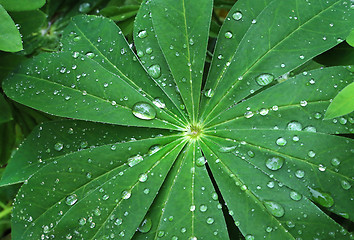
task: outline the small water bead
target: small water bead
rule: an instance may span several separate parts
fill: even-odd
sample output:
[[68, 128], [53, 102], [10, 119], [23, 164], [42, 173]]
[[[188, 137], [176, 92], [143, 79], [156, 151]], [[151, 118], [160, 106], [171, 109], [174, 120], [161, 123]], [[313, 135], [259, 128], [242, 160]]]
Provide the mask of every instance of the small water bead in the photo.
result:
[[150, 55], [150, 53], [151, 55], [153, 51], [151, 47], [147, 48], [145, 52]]
[[207, 224], [213, 224], [214, 223], [214, 219], [210, 217], [208, 218], [207, 219]]
[[307, 106], [308, 102], [307, 104], [307, 101], [303, 100], [301, 101], [300, 102], [300, 106], [304, 107]]
[[286, 160], [282, 157], [278, 156], [274, 156], [266, 160], [266, 164], [267, 168], [274, 171], [280, 169], [283, 165], [285, 161]]
[[303, 131], [310, 132], [317, 132], [317, 129], [313, 126], [308, 126], [304, 128]]
[[144, 52], [140, 50], [137, 52], [138, 57], [140, 57], [140, 58], [144, 56]]
[[218, 200], [218, 196], [217, 193], [213, 192], [215, 193], [212, 193], [212, 196], [211, 196], [214, 201], [217, 201]]
[[267, 209], [272, 215], [276, 217], [280, 217], [284, 216], [285, 212], [284, 208], [278, 203], [273, 201], [265, 201], [264, 204]]
[[287, 128], [287, 130], [294, 131], [301, 131], [302, 129], [302, 124], [296, 121], [291, 121], [293, 122], [288, 123]]
[[85, 2], [79, 5], [79, 12], [84, 13], [86, 13], [90, 11], [91, 5], [90, 3], [86, 2]]
[[141, 174], [139, 177], [139, 181], [142, 182], [146, 182], [148, 178], [148, 175], [146, 174]]
[[326, 167], [321, 164], [320, 164], [318, 168], [319, 171], [324, 172], [326, 169]]
[[161, 149], [161, 146], [159, 145], [154, 145], [150, 147], [148, 151], [148, 155], [151, 156], [152, 155]]
[[340, 124], [345, 125], [347, 123], [347, 119], [343, 117], [339, 118], [339, 120]]
[[155, 65], [150, 66], [148, 70], [148, 74], [155, 79], [159, 78], [161, 75], [161, 69], [160, 65], [157, 64], [153, 64]]
[[161, 230], [160, 230], [157, 235], [158, 237], [162, 238], [165, 234], [165, 232]]
[[336, 158], [334, 158], [331, 160], [331, 164], [334, 166], [339, 166], [341, 162]]
[[114, 223], [117, 227], [118, 226], [121, 225], [123, 221], [122, 220], [121, 218], [117, 218]]
[[322, 115], [321, 113], [317, 112], [316, 114], [315, 112], [315, 116], [314, 114], [315, 119], [321, 119]]
[[276, 140], [276, 144], [279, 146], [284, 146], [288, 143], [287, 142], [284, 138], [281, 137]]
[[290, 194], [290, 198], [294, 200], [295, 201], [300, 201], [302, 199], [302, 195], [294, 191], [291, 191]]
[[255, 155], [256, 154], [252, 151], [248, 151], [247, 154], [249, 157], [253, 158]]
[[246, 111], [244, 115], [245, 117], [246, 118], [250, 118], [255, 115], [254, 114], [252, 111], [247, 111], [247, 113]]
[[129, 199], [131, 196], [131, 191], [130, 190], [126, 190], [122, 192], [122, 198], [125, 199]]
[[210, 98], [214, 95], [214, 91], [211, 89], [209, 89], [204, 92], [204, 96]]
[[89, 53], [86, 53], [86, 56], [91, 59], [95, 57], [95, 54], [91, 52], [87, 52]]
[[150, 190], [149, 188], [145, 188], [143, 191], [144, 194], [149, 194]]
[[236, 149], [238, 147], [236, 146], [223, 146], [225, 147], [220, 147], [219, 150], [219, 152], [224, 153], [229, 153]]
[[295, 173], [295, 175], [296, 177], [301, 179], [302, 178], [305, 176], [305, 172], [302, 170], [297, 170]]
[[166, 105], [163, 100], [159, 98], [155, 98], [153, 101], [153, 104], [157, 107], [161, 109], [163, 109], [167, 106]]
[[269, 113], [269, 109], [263, 108], [259, 110], [260, 115], [265, 116]]
[[270, 189], [274, 188], [275, 184], [273, 181], [270, 181], [267, 183], [267, 187], [272, 188]]
[[206, 212], [208, 208], [206, 205], [200, 205], [199, 211], [200, 210], [202, 212]]
[[347, 181], [346, 180], [342, 180], [341, 183], [342, 188], [345, 190], [349, 190], [351, 188], [351, 184]]
[[57, 151], [61, 151], [62, 150], [64, 146], [63, 143], [58, 142], [58, 144], [57, 142], [54, 146], [54, 149]]
[[255, 239], [253, 235], [252, 235], [249, 234], [245, 236], [245, 240], [254, 240]]
[[150, 231], [152, 226], [152, 220], [149, 218], [145, 218], [147, 219], [144, 219], [138, 228], [139, 232], [146, 233]]
[[205, 165], [206, 161], [206, 160], [203, 156], [196, 159], [196, 165], [199, 167], [201, 167]]
[[237, 12], [233, 13], [232, 18], [237, 21], [241, 20], [243, 16], [241, 12], [239, 11], [235, 11]]
[[296, 136], [292, 136], [294, 137], [292, 138], [294, 142], [297, 142], [301, 139], [299, 137], [295, 135]]
[[73, 40], [76, 42], [80, 41], [81, 40], [81, 36], [76, 36], [76, 38], [75, 36]]
[[295, 227], [295, 223], [291, 221], [286, 221], [286, 225], [290, 228], [294, 228]]
[[224, 36], [226, 37], [224, 38], [230, 39], [234, 36], [233, 35], [229, 30], [228, 32], [226, 32]]
[[266, 230], [266, 232], [270, 233], [271, 231], [272, 233], [273, 228], [271, 227], [267, 227]]
[[129, 158], [128, 160], [128, 164], [131, 168], [132, 167], [136, 165], [142, 161], [144, 160], [142, 156], [138, 154], [136, 155], [135, 155]]
[[80, 218], [78, 221], [79, 225], [82, 226], [86, 224], [86, 218]]
[[312, 158], [314, 158], [316, 155], [317, 154], [313, 151], [311, 150], [308, 152], [308, 156]]
[[138, 37], [142, 39], [147, 37], [148, 35], [146, 30], [141, 30], [140, 32], [139, 30]]
[[266, 73], [262, 74], [256, 77], [256, 81], [258, 85], [263, 86], [265, 86], [271, 83], [275, 78], [272, 74], [271, 74]]
[[74, 205], [78, 200], [78, 198], [76, 194], [72, 194], [68, 196], [67, 196], [65, 200], [65, 203], [70, 206]]
[[308, 187], [312, 195], [312, 199], [317, 203], [323, 206], [328, 208], [334, 205], [334, 201], [332, 197], [329, 193], [324, 192], [321, 190], [317, 189], [313, 189], [309, 187]]
[[152, 106], [148, 103], [143, 102], [139, 102], [135, 104], [132, 109], [132, 112], [134, 116], [140, 119], [147, 120], [151, 120], [155, 118], [156, 116], [156, 111], [153, 106]]

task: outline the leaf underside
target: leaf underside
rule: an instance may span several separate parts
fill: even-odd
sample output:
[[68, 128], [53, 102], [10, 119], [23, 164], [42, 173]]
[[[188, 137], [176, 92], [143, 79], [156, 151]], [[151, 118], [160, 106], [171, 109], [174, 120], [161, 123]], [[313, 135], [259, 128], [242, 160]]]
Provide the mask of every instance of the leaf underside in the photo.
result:
[[[341, 66], [311, 70], [292, 77], [289, 72], [301, 66], [314, 57], [342, 42], [351, 31], [354, 14], [347, 0], [292, 0], [239, 0], [231, 9], [220, 31], [208, 76], [203, 75], [213, 1], [159, 0], [147, 0], [142, 3], [135, 22], [134, 37], [135, 49], [128, 43], [114, 22], [102, 17], [84, 15], [73, 18], [63, 34], [61, 51], [57, 53], [44, 53], [25, 62], [3, 82], [5, 95], [19, 102], [47, 113], [72, 119], [48, 122], [37, 127], [12, 157], [0, 182], [1, 186], [24, 182], [14, 204], [12, 223], [14, 239], [121, 239], [236, 239], [227, 233], [229, 224], [222, 208], [226, 208], [235, 225], [246, 239], [351, 239], [351, 234], [331, 217], [331, 213], [353, 222], [353, 140], [336, 134], [353, 134], [353, 115], [325, 120], [326, 110], [337, 94], [354, 81], [353, 73]], [[278, 84], [279, 77], [287, 80]]]

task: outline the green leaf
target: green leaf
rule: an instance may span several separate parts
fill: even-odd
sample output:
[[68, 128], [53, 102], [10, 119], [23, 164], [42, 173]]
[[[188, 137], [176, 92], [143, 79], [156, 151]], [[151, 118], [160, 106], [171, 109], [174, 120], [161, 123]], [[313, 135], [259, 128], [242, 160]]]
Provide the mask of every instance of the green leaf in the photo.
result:
[[151, 3], [151, 10], [153, 25], [162, 51], [170, 68], [183, 100], [191, 122], [196, 122], [199, 107], [199, 95], [201, 88], [202, 76], [206, 54], [212, 8], [212, 0], [200, 1], [198, 5], [191, 1], [182, 0], [177, 2], [173, 0], [153, 0]]
[[352, 82], [347, 86], [343, 89], [341, 91], [333, 100], [329, 106], [327, 110], [325, 115], [325, 119], [329, 119], [348, 114], [354, 111], [354, 83]]
[[[296, 68], [315, 56], [333, 47], [343, 40], [350, 33], [351, 24], [354, 20], [354, 14], [343, 14], [351, 11], [349, 3], [341, 0], [317, 1], [311, 3], [304, 1], [287, 1], [275, 0], [270, 3], [254, 20], [252, 25], [242, 39], [237, 48], [227, 60], [225, 64], [213, 66], [223, 70], [209, 75], [205, 89], [212, 89], [215, 97], [204, 101], [201, 119], [206, 121], [216, 116], [220, 113], [270, 82], [274, 79]], [[238, 33], [225, 29], [219, 33], [219, 38], [227, 38], [232, 41]], [[258, 77], [263, 78], [267, 77], [266, 81], [257, 81]], [[232, 20], [234, 25], [243, 24]], [[230, 22], [233, 12], [229, 12]]]
[[36, 49], [42, 46], [45, 41], [45, 33], [48, 26], [47, 16], [43, 12], [39, 10], [33, 10], [35, 11], [15, 12], [10, 14], [15, 23], [19, 24], [23, 42], [24, 50], [22, 53], [26, 55], [32, 53]]
[[7, 122], [11, 120], [12, 120], [12, 116], [11, 109], [9, 105], [5, 99], [4, 98], [2, 94], [0, 94], [0, 113], [1, 111], [0, 120], [0, 124]]
[[127, 5], [129, 6], [115, 7], [116, 6], [107, 7], [101, 10], [100, 13], [100, 14], [111, 19], [114, 21], [123, 21], [133, 17], [136, 16], [137, 13], [139, 8], [139, 5]]
[[[112, 149], [116, 148], [116, 144], [127, 141], [132, 141], [151, 138], [160, 134], [165, 135], [170, 135], [168, 131], [136, 128], [124, 127], [80, 121], [55, 121], [42, 124], [34, 129], [32, 133], [28, 136], [26, 140], [12, 157], [0, 181], [0, 185], [7, 185], [22, 182], [48, 164], [58, 160], [64, 156], [70, 155], [89, 148], [106, 145], [111, 145]], [[33, 161], [28, 161], [28, 159], [33, 159]]]
[[345, 42], [342, 42], [342, 43], [331, 49], [330, 50], [323, 53], [315, 58], [315, 62], [316, 61], [321, 64], [328, 66], [341, 66], [350, 65], [354, 64], [354, 48]]
[[28, 11], [37, 9], [42, 7], [46, 2], [46, 0], [15, 0], [17, 1], [11, 0], [0, 0], [0, 5], [4, 5], [2, 6], [8, 11], [15, 11], [13, 12], [22, 11]]
[[[102, 238], [107, 236], [108, 231], [110, 236], [123, 236], [129, 239], [135, 232], [147, 211], [167, 174], [167, 170], [171, 167], [178, 153], [185, 144], [179, 140], [161, 148], [158, 152], [144, 157], [143, 161], [135, 165], [130, 165], [129, 158], [152, 146], [157, 141], [153, 140], [140, 140], [119, 145], [115, 151], [110, 150], [110, 146], [104, 146], [81, 151], [75, 154], [64, 157], [58, 162], [49, 164], [30, 179], [27, 184], [22, 186], [13, 211], [14, 215], [13, 222], [13, 239], [22, 239], [43, 234], [48, 237], [54, 235], [70, 238], [79, 234], [80, 238], [87, 239]], [[33, 207], [28, 206], [24, 212], [24, 204], [29, 203], [28, 198], [32, 201]], [[46, 225], [46, 219], [55, 219], [52, 224]], [[27, 226], [23, 225], [29, 221], [35, 223]], [[43, 197], [38, 199], [38, 193]], [[32, 184], [37, 185], [34, 189]]]
[[22, 61], [26, 59], [24, 56], [19, 55], [11, 53], [1, 52], [0, 55], [0, 83], [2, 82], [4, 78], [16, 68]]
[[[13, 240], [50, 238], [83, 239], [240, 239], [242, 234], [246, 239], [352, 239], [351, 227], [353, 220], [353, 141], [348, 134], [353, 132], [353, 115], [327, 120], [323, 118], [332, 99], [354, 80], [352, 68], [340, 66], [329, 67], [316, 63], [313, 58], [337, 45], [349, 34], [354, 15], [349, 1], [343, 0], [272, 0], [239, 0], [231, 9], [221, 29], [217, 42], [211, 36], [212, 1], [160, 0], [145, 0], [141, 5], [134, 24], [133, 41], [130, 45], [114, 22], [101, 16], [75, 16], [63, 33], [60, 52], [32, 57], [11, 74], [3, 83], [4, 92], [14, 100], [36, 109], [71, 119], [44, 123], [36, 128], [12, 156], [0, 185], [7, 185], [24, 182], [17, 195], [12, 217], [12, 236]], [[111, 0], [107, 6], [135, 5], [136, 1]], [[132, 17], [118, 23], [131, 32]], [[225, 9], [216, 9], [213, 22], [224, 17]], [[217, 7], [228, 7], [232, 1], [216, 1]], [[75, 7], [69, 14], [76, 12], [81, 0]]]
[[9, 15], [3, 7], [0, 1], [0, 23], [1, 21], [0, 28], [1, 35], [0, 40], [0, 50], [3, 51], [12, 52], [16, 52], [22, 50], [23, 48], [20, 34], [15, 24]]
[[347, 43], [353, 47], [354, 47], [354, 30], [352, 30], [349, 35], [346, 39]]

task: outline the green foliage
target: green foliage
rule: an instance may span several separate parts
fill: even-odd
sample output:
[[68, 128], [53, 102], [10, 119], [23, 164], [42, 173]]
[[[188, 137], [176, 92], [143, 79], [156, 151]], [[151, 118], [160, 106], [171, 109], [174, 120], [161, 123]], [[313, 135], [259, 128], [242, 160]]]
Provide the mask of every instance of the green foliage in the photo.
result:
[[[14, 71], [2, 82], [4, 93], [18, 104], [0, 97], [0, 106], [6, 114], [0, 120], [9, 124], [21, 118], [31, 132], [9, 161], [0, 181], [0, 186], [15, 189], [22, 183], [13, 208], [11, 237], [15, 240], [22, 239], [192, 239], [278, 239], [352, 239], [353, 203], [353, 139], [346, 137], [353, 132], [353, 114], [331, 120], [325, 119], [346, 114], [353, 110], [343, 98], [352, 99], [353, 73], [351, 68], [337, 65], [354, 65], [350, 57], [341, 63], [325, 63], [318, 60], [331, 49], [338, 55], [336, 47], [353, 31], [354, 11], [350, 3], [343, 0], [290, 0], [259, 0], [219, 1], [205, 0], [146, 0], [137, 8], [138, 1], [93, 1], [67, 2], [62, 7], [51, 0], [42, 10], [52, 16], [59, 9], [63, 16], [39, 36], [48, 21], [40, 10], [16, 14], [12, 17], [19, 22], [32, 17], [36, 25], [23, 22], [24, 55], [35, 54], [25, 61], [12, 55], [5, 55], [7, 60], [14, 58], [15, 64], [0, 63], [7, 72]], [[49, 46], [47, 38], [61, 36], [59, 51], [36, 54]], [[216, 43], [213, 38], [218, 30], [220, 18], [212, 7], [230, 10], [219, 31]], [[208, 50], [213, 52], [210, 65], [207, 56]], [[7, 205], [3, 205], [5, 214], [11, 210]], [[54, 121], [49, 121], [49, 115], [58, 116]], [[19, 104], [44, 112], [40, 113]]]
[[40, 8], [45, 4], [46, 0], [16, 0], [18, 1], [10, 0], [0, 0], [0, 4], [8, 11], [18, 12], [19, 11], [27, 11], [34, 10]]
[[0, 23], [1, 21], [0, 30], [1, 34], [0, 43], [0, 50], [10, 52], [15, 52], [19, 51], [23, 49], [20, 34], [15, 24], [11, 18], [1, 4], [0, 5]]
[[329, 119], [337, 117], [348, 114], [354, 111], [354, 84], [352, 83], [346, 87], [334, 98], [332, 102], [329, 106], [326, 112], [325, 119]]

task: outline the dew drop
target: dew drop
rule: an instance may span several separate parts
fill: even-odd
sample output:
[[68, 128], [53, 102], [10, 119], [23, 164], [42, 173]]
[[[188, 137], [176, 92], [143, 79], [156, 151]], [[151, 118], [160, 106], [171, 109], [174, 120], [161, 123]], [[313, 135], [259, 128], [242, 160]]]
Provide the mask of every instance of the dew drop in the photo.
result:
[[163, 109], [167, 106], [166, 105], [163, 100], [159, 98], [155, 98], [153, 101], [153, 104], [157, 107], [161, 109]]
[[201, 212], [206, 212], [208, 208], [206, 205], [201, 205], [199, 209], [200, 209]]
[[132, 167], [136, 165], [142, 161], [143, 161], [143, 157], [141, 155], [137, 154], [138, 155], [135, 155], [129, 158], [128, 160], [128, 164], [131, 168]]
[[143, 233], [146, 233], [150, 231], [152, 226], [152, 220], [149, 218], [145, 218], [147, 219], [144, 219], [138, 228], [139, 231]]
[[311, 126], [308, 126], [304, 128], [303, 131], [310, 132], [317, 132], [317, 129], [315, 127]]
[[334, 201], [332, 197], [329, 193], [324, 192], [318, 189], [313, 189], [309, 187], [310, 193], [311, 191], [313, 201], [314, 201], [319, 204], [323, 206], [328, 208], [334, 205]]
[[148, 70], [148, 74], [155, 79], [159, 78], [161, 75], [161, 70], [160, 65], [156, 64], [155, 64], [151, 66], [150, 66]]
[[214, 95], [214, 91], [211, 89], [209, 89], [204, 92], [204, 96], [210, 98]]
[[122, 198], [125, 199], [129, 199], [131, 196], [131, 191], [130, 190], [126, 190], [122, 192]]
[[95, 54], [91, 52], [89, 52], [85, 54], [87, 55], [86, 56], [91, 59], [94, 58]]
[[139, 181], [142, 182], [146, 182], [148, 178], [148, 175], [144, 173], [145, 174], [141, 174], [139, 177]]
[[312, 158], [314, 158], [316, 155], [317, 154], [313, 151], [311, 150], [308, 152], [308, 156]]
[[302, 178], [305, 176], [305, 172], [302, 170], [297, 170], [295, 173], [295, 175], [296, 177], [301, 179]]
[[254, 116], [254, 113], [252, 111], [248, 111], [244, 114], [245, 118], [252, 118], [250, 117]]
[[66, 204], [70, 206], [74, 205], [78, 200], [77, 196], [76, 194], [72, 194], [68, 196], [67, 196], [65, 200]]
[[226, 32], [224, 36], [226, 37], [224, 38], [230, 39], [234, 36], [233, 35], [229, 30], [228, 32]]
[[142, 39], [147, 37], [147, 35], [148, 35], [146, 30], [142, 30], [138, 33], [138, 37]]
[[78, 221], [80, 226], [82, 226], [86, 224], [86, 218], [80, 218]]
[[290, 198], [294, 200], [294, 201], [298, 201], [301, 200], [302, 196], [302, 195], [294, 191], [291, 191], [290, 194]]
[[304, 107], [307, 106], [308, 102], [307, 104], [307, 101], [303, 100], [301, 101], [300, 102], [300, 106]]
[[64, 146], [63, 143], [58, 142], [58, 144], [57, 142], [54, 146], [54, 149], [57, 151], [61, 151], [62, 150]]
[[249, 234], [245, 236], [245, 240], [254, 240], [255, 239], [253, 235], [252, 235]]
[[351, 188], [351, 184], [347, 181], [346, 180], [342, 180], [341, 183], [342, 188], [345, 190], [349, 190]]
[[90, 11], [90, 7], [91, 7], [90, 3], [86, 2], [85, 2], [79, 5], [79, 12], [84, 13], [86, 13]]
[[340, 161], [336, 158], [334, 158], [331, 160], [331, 164], [334, 166], [339, 166], [340, 165]]
[[276, 144], [279, 146], [284, 146], [288, 143], [287, 142], [284, 138], [281, 137], [276, 140]]
[[201, 167], [205, 165], [206, 161], [204, 157], [203, 156], [196, 159], [196, 165], [199, 167]]
[[155, 118], [156, 116], [156, 110], [148, 103], [142, 102], [138, 102], [133, 106], [132, 111], [133, 115], [138, 118], [145, 120], [151, 120]]
[[296, 121], [291, 121], [293, 122], [288, 123], [287, 128], [287, 130], [294, 131], [301, 131], [302, 129], [302, 124]]
[[265, 201], [264, 204], [267, 209], [272, 215], [276, 217], [280, 217], [284, 216], [285, 212], [284, 208], [278, 203], [273, 201]]
[[214, 223], [214, 219], [210, 217], [208, 218], [207, 219], [207, 224], [209, 224], [209, 225]]
[[261, 86], [265, 86], [269, 84], [274, 80], [274, 76], [270, 74], [266, 73], [265, 73], [263, 74], [262, 74], [256, 77], [256, 82]]
[[237, 146], [223, 146], [225, 147], [220, 147], [219, 150], [219, 152], [224, 153], [229, 153], [233, 151], [233, 150], [237, 148]]
[[243, 16], [241, 12], [240, 11], [236, 11], [238, 12], [233, 13], [232, 18], [237, 21], [241, 20]]
[[278, 156], [274, 156], [266, 160], [266, 164], [267, 168], [274, 171], [280, 169], [283, 165], [285, 161], [286, 160], [282, 157]]
[[268, 114], [269, 113], [269, 109], [263, 108], [259, 110], [260, 115], [264, 116]]

